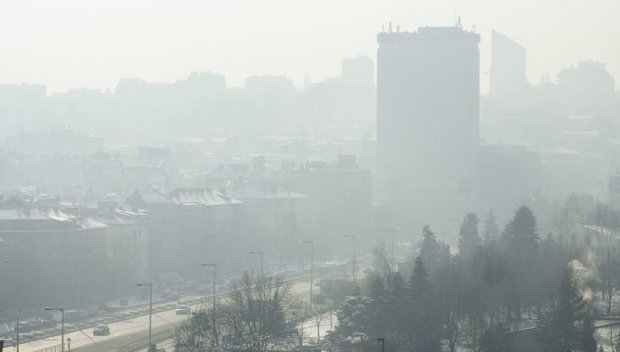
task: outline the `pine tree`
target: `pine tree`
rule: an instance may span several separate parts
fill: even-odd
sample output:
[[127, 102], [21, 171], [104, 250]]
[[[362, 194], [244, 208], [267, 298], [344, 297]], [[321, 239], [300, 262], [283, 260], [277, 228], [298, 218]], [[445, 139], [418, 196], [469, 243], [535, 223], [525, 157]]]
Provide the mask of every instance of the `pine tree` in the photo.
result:
[[594, 338], [594, 329], [592, 323], [589, 301], [584, 298], [575, 281], [574, 277], [575, 273], [570, 265], [566, 269], [563, 275], [558, 294], [559, 300], [555, 308], [548, 316], [544, 317], [541, 324], [542, 328], [541, 340], [546, 342], [548, 350], [560, 350], [569, 346], [576, 346], [581, 350], [587, 352], [595, 352], [597, 344]]
[[497, 223], [492, 209], [490, 209], [486, 220], [484, 226], [483, 234], [485, 243], [495, 242], [498, 238], [500, 234], [499, 227]]
[[432, 295], [432, 290], [429, 279], [429, 273], [420, 255], [418, 256], [410, 279], [409, 287], [411, 295], [411, 310], [412, 323], [409, 325], [413, 327], [412, 340], [412, 347], [413, 351], [428, 351], [430, 352], [439, 351], [440, 347], [440, 324], [436, 314], [435, 305]]
[[407, 329], [409, 316], [407, 312], [410, 302], [406, 284], [399, 271], [393, 274], [393, 276], [389, 283], [388, 292], [388, 300], [389, 304], [386, 310], [388, 313], [388, 327], [386, 337], [390, 337], [391, 345], [396, 346], [404, 346], [407, 340], [409, 333]]
[[427, 297], [429, 293], [430, 289], [429, 282], [429, 274], [427, 269], [421, 256], [418, 256], [415, 261], [415, 265], [410, 279], [410, 286], [411, 294], [414, 300], [420, 297]]
[[536, 226], [536, 219], [530, 209], [526, 206], [523, 206], [518, 209], [513, 218], [506, 226], [504, 230], [503, 237], [504, 243], [510, 252], [520, 259], [526, 261], [536, 254], [538, 247], [538, 242], [539, 238]]
[[536, 297], [538, 293], [537, 280], [534, 276], [540, 274], [537, 270], [538, 252], [539, 246], [536, 225], [536, 220], [530, 208], [523, 206], [518, 209], [513, 218], [505, 227], [502, 237], [502, 242], [508, 261], [511, 274], [511, 281], [507, 283], [509, 301], [507, 303], [514, 312], [517, 320], [521, 319], [522, 309], [531, 307], [537, 301]]
[[378, 275], [374, 275], [370, 280], [368, 291], [368, 295], [371, 300], [371, 303], [369, 312], [371, 319], [370, 329], [369, 333], [378, 336], [385, 336], [386, 325], [389, 318], [386, 309], [390, 303], [388, 300], [387, 291], [382, 278]]
[[465, 217], [461, 225], [459, 233], [459, 254], [465, 257], [469, 257], [473, 256], [473, 255], [480, 245], [481, 241], [478, 228], [479, 220], [475, 213], [468, 213]]
[[429, 225], [424, 225], [423, 230], [423, 239], [420, 251], [420, 257], [431, 274], [440, 267], [448, 262], [450, 257], [450, 250], [448, 245], [438, 241], [434, 233], [431, 229]]

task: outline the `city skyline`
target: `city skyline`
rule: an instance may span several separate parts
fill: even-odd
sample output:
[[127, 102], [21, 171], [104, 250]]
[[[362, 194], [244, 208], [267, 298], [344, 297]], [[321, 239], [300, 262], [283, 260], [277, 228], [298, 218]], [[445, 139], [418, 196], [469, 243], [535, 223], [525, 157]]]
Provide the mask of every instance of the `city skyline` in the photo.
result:
[[[560, 70], [583, 61], [591, 60], [606, 63], [609, 71], [616, 78], [620, 76], [620, 48], [612, 43], [620, 32], [620, 26], [612, 16], [620, 10], [620, 3], [609, 0], [592, 3], [573, 1], [568, 3], [551, 0], [540, 2], [526, 1], [516, 6], [504, 1], [495, 2], [483, 0], [470, 4], [448, 1], [434, 2], [423, 0], [412, 3], [394, 0], [388, 3], [371, 1], [360, 4], [347, 0], [332, 4], [325, 1], [288, 3], [278, 0], [271, 0], [261, 3], [247, 3], [243, 1], [205, 3], [191, 0], [175, 3], [163, 1], [118, 1], [81, 3], [74, 0], [65, 0], [51, 4], [30, 0], [0, 2], [0, 52], [6, 53], [0, 58], [0, 84], [32, 83], [46, 85], [50, 94], [76, 88], [113, 89], [121, 78], [141, 78], [148, 82], [173, 82], [194, 71], [214, 71], [226, 75], [228, 86], [240, 87], [248, 76], [266, 74], [280, 74], [291, 78], [297, 87], [302, 87], [307, 74], [315, 82], [338, 75], [342, 58], [366, 54], [376, 60], [374, 36], [391, 22], [402, 31], [416, 31], [419, 26], [452, 26], [460, 16], [465, 29], [475, 28], [481, 35], [481, 91], [486, 93], [490, 61], [491, 31], [496, 30], [523, 46], [527, 53], [527, 75], [530, 82], [536, 84], [542, 75], [547, 74], [553, 79]], [[275, 16], [268, 10], [275, 6], [285, 15]], [[235, 10], [243, 4], [243, 11]]]

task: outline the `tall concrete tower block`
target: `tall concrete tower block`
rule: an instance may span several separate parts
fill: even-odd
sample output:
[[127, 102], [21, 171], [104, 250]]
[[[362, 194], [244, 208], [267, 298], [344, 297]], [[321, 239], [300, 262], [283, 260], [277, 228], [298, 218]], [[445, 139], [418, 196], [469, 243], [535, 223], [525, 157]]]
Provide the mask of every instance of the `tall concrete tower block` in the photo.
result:
[[380, 32], [377, 37], [379, 46], [377, 56], [377, 173], [379, 184], [379, 196], [388, 204], [396, 206], [400, 204], [406, 205], [421, 198], [438, 199], [435, 194], [466, 196], [473, 193], [476, 185], [479, 136], [479, 34], [463, 30], [460, 26], [452, 27], [421, 27], [415, 32]]

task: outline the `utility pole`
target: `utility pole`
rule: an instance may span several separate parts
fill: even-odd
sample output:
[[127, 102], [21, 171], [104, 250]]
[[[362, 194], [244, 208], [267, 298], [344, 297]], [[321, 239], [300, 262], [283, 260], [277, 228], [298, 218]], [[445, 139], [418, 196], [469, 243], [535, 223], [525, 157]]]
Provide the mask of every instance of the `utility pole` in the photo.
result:
[[213, 321], [213, 328], [216, 341], [216, 345], [218, 340], [217, 335], [217, 330], [216, 326], [217, 322], [216, 311], [216, 264], [210, 263], [204, 263], [200, 265], [203, 267], [212, 267], [213, 269], [213, 305], [212, 309]]
[[310, 283], [310, 300], [309, 298], [310, 308], [312, 312], [313, 304], [313, 280], [314, 260], [314, 242], [312, 241], [303, 241], [302, 244], [310, 244], [311, 246], [311, 262]]
[[148, 286], [149, 288], [149, 319], [148, 338], [148, 347], [147, 351], [151, 352], [152, 336], [152, 282], [148, 282], [150, 283], [141, 283], [135, 284], [139, 287]]

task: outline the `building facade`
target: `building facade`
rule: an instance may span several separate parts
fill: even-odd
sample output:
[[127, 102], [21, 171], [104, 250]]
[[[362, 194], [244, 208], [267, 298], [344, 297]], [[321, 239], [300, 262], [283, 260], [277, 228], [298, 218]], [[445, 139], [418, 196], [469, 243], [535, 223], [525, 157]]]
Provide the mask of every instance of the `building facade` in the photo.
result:
[[[454, 217], [465, 209], [475, 193], [478, 165], [479, 123], [479, 34], [456, 27], [421, 27], [415, 32], [386, 31], [378, 34], [377, 95], [377, 199], [387, 214], [403, 213], [395, 217], [407, 219], [418, 228], [420, 221], [436, 224], [441, 222], [435, 215], [451, 212], [447, 217]], [[398, 222], [406, 228], [401, 219], [385, 219], [391, 223]], [[411, 214], [416, 214], [417, 219], [413, 219]]]

